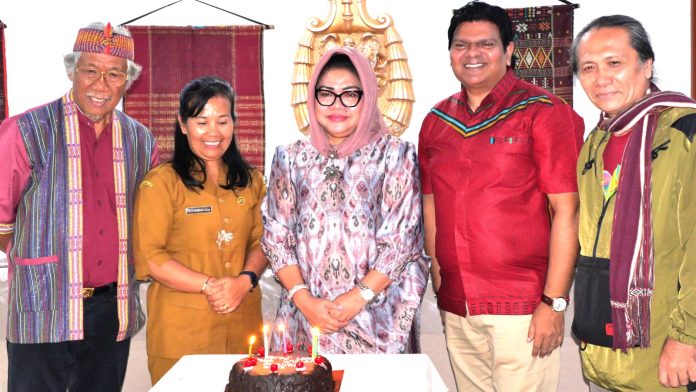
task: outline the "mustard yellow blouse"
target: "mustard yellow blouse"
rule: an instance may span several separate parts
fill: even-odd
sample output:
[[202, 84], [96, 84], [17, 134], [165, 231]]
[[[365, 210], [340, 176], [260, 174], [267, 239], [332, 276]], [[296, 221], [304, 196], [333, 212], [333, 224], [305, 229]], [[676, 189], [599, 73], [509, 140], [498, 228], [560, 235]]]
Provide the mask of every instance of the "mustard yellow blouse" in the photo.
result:
[[[225, 190], [215, 184], [224, 182], [226, 172], [222, 169], [217, 182], [208, 179], [204, 185], [204, 190], [196, 192], [187, 188], [168, 162], [149, 172], [140, 186], [136, 199], [133, 231], [136, 277], [141, 280], [150, 278], [149, 261], [161, 266], [166, 260], [174, 259], [191, 269], [214, 277], [237, 276], [243, 269], [247, 252], [258, 248], [262, 230], [260, 206], [266, 190], [260, 173], [254, 170], [252, 184], [244, 189]], [[244, 353], [248, 348], [248, 337], [261, 329], [262, 323], [260, 286], [256, 288], [234, 312], [220, 316], [210, 308], [203, 294], [178, 292], [154, 280], [148, 289], [147, 300], [147, 355], [176, 359], [188, 354]]]

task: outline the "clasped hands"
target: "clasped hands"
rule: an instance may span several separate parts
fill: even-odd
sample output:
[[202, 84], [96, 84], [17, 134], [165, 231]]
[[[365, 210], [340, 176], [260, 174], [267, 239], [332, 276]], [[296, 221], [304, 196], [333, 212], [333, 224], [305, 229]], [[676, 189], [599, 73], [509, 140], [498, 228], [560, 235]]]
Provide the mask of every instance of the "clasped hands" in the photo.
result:
[[202, 292], [205, 296], [212, 310], [219, 314], [225, 314], [233, 312], [243, 301], [250, 289], [250, 283], [248, 278], [244, 277], [238, 277], [225, 276], [220, 278], [216, 278], [210, 277], [206, 286]]
[[292, 300], [305, 317], [310, 325], [314, 327], [318, 327], [322, 333], [334, 333], [345, 327], [348, 323], [360, 313], [367, 303], [361, 297], [357, 288], [353, 288], [334, 299], [333, 301], [312, 296], [308, 290], [303, 290], [299, 291], [293, 296]]

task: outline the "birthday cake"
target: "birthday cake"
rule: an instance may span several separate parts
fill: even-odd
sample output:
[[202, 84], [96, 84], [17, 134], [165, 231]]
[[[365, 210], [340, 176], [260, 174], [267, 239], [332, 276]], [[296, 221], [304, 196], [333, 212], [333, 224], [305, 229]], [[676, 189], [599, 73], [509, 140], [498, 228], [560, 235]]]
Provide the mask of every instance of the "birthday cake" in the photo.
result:
[[229, 381], [224, 392], [246, 392], [255, 391], [262, 392], [266, 391], [279, 392], [334, 392], [331, 363], [324, 357], [318, 356], [313, 360], [311, 356], [286, 355], [282, 356], [255, 356], [246, 358], [235, 363], [229, 375]]

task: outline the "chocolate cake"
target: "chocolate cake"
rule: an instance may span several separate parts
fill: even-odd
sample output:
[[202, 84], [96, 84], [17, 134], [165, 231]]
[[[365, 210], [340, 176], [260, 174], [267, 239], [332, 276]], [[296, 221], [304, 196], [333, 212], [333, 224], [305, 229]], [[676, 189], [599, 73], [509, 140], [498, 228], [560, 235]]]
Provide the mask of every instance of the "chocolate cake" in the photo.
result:
[[224, 392], [334, 392], [334, 382], [332, 376], [332, 368], [330, 363], [325, 357], [319, 356], [314, 360], [310, 357], [290, 356], [275, 356], [246, 358], [235, 363], [229, 375], [229, 381]]

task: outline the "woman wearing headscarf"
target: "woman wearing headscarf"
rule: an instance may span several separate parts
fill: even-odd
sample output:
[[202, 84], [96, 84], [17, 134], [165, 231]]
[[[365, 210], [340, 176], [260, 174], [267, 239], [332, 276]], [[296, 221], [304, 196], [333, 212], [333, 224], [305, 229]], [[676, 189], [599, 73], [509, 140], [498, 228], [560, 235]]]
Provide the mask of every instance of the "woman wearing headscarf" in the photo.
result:
[[256, 289], [257, 278], [268, 264], [259, 245], [262, 229], [260, 205], [266, 191], [261, 174], [245, 162], [237, 147], [235, 132], [235, 94], [228, 82], [217, 78], [205, 77], [188, 82], [180, 94], [179, 116], [175, 128], [175, 149], [172, 161], [161, 165], [152, 170], [141, 184], [136, 198], [134, 232], [136, 278], [154, 280], [148, 289], [147, 304], [148, 315], [147, 340], [148, 367], [153, 385], [184, 355], [241, 353], [246, 351], [249, 336], [258, 332], [262, 324], [260, 289]]
[[[376, 77], [367, 59], [358, 50], [339, 48], [327, 52], [319, 61], [309, 85], [308, 104], [310, 123], [310, 137], [276, 149], [271, 170], [268, 193], [263, 205], [264, 229], [262, 247], [285, 291], [281, 297], [274, 330], [273, 350], [282, 350], [284, 344], [291, 343], [301, 349], [308, 349], [312, 344], [311, 327], [320, 329], [319, 348], [320, 353], [410, 353], [419, 351], [418, 334], [419, 308], [427, 283], [429, 262], [422, 256], [423, 240], [420, 187], [415, 146], [388, 134], [377, 105], [378, 90]], [[278, 332], [282, 323], [286, 329], [286, 335]]]

